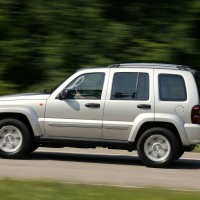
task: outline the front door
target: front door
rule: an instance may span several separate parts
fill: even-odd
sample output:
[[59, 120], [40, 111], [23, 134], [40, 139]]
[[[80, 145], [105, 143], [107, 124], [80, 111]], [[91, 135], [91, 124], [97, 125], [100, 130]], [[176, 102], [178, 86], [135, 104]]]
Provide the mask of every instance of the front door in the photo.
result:
[[[44, 124], [46, 135], [50, 137], [56, 137], [79, 138], [84, 138], [97, 139], [102, 138], [102, 119], [105, 99], [105, 95], [106, 89], [104, 89], [105, 82], [108, 78], [105, 70], [101, 70], [93, 72], [88, 71], [88, 73], [84, 72], [78, 72], [72, 81], [66, 81], [66, 86], [63, 87], [61, 91], [57, 91], [57, 94], [52, 94], [47, 102], [46, 109]], [[64, 89], [68, 89], [68, 97], [62, 100], [58, 98], [59, 93]]]

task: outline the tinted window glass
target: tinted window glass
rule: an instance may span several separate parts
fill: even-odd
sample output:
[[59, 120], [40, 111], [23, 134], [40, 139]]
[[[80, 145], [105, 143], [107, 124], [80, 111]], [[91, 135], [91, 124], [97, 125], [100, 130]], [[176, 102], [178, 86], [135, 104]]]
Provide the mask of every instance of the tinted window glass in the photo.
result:
[[137, 90], [137, 100], [148, 100], [149, 98], [149, 75], [146, 73], [139, 73], [139, 76]]
[[159, 76], [159, 90], [160, 100], [165, 101], [185, 101], [187, 98], [186, 89], [185, 87], [185, 83], [183, 77], [180, 75], [162, 74], [160, 75]]
[[194, 75], [197, 86], [199, 94], [200, 96], [200, 76], [199, 72], [196, 72], [195, 75]]
[[105, 74], [103, 73], [87, 73], [89, 74], [85, 74], [78, 77], [69, 84], [66, 88], [69, 89], [70, 97], [72, 99], [101, 99], [101, 97], [103, 86]]
[[127, 72], [122, 72], [118, 73], [115, 73], [113, 79], [113, 83], [111, 96], [111, 100], [148, 100], [149, 98], [149, 75], [146, 73], [141, 73], [131, 72], [133, 73]]

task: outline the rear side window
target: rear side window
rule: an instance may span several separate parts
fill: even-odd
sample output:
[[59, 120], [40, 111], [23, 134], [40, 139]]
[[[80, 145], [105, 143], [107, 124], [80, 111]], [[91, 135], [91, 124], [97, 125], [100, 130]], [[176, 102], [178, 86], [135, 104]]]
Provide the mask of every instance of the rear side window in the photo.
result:
[[187, 98], [187, 96], [185, 84], [183, 77], [181, 75], [165, 74], [160, 74], [159, 77], [159, 96], [161, 101], [185, 101]]
[[117, 72], [119, 73], [115, 73], [113, 79], [113, 83], [111, 96], [111, 100], [148, 100], [149, 98], [149, 74], [145, 73], [129, 72]]

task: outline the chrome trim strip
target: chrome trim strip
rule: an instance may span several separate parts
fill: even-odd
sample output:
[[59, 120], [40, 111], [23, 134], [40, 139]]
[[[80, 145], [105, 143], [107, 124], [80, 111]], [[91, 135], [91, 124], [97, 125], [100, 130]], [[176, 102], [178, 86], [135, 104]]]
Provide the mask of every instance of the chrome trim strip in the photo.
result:
[[102, 128], [107, 129], [124, 130], [128, 130], [129, 127], [133, 125], [133, 123], [132, 122], [116, 121], [103, 121], [102, 123], [102, 120], [89, 120], [71, 119], [63, 119], [45, 118], [39, 118], [39, 121], [42, 122], [48, 122], [46, 123], [50, 126], [57, 127], [69, 127], [86, 128], [97, 128], [101, 129]]
[[128, 130], [133, 124], [132, 122], [118, 121], [103, 121], [103, 128], [106, 129], [122, 130]]
[[52, 121], [48, 122], [49, 127], [50, 126], [59, 127], [69, 127], [84, 128], [97, 128], [101, 129], [102, 127], [102, 125], [100, 124], [95, 124], [79, 123], [75, 123], [59, 122], [50, 122]]
[[129, 127], [124, 125], [115, 125], [107, 124], [109, 125], [104, 125], [103, 128], [106, 129], [111, 129], [124, 130], [128, 130]]
[[95, 128], [102, 129], [102, 120], [88, 120], [72, 119], [62, 119], [46, 118], [39, 118], [39, 122], [40, 121], [46, 122], [49, 126], [58, 127], [68, 127], [85, 128]]

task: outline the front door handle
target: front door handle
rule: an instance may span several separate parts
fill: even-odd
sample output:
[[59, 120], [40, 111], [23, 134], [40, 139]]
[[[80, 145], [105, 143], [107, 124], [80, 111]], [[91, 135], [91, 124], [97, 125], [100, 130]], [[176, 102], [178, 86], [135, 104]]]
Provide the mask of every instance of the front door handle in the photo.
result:
[[151, 107], [151, 105], [147, 104], [141, 104], [137, 105], [137, 108], [146, 109], [150, 109]]
[[100, 104], [94, 103], [88, 103], [84, 105], [86, 106], [85, 107], [98, 108], [100, 108]]

